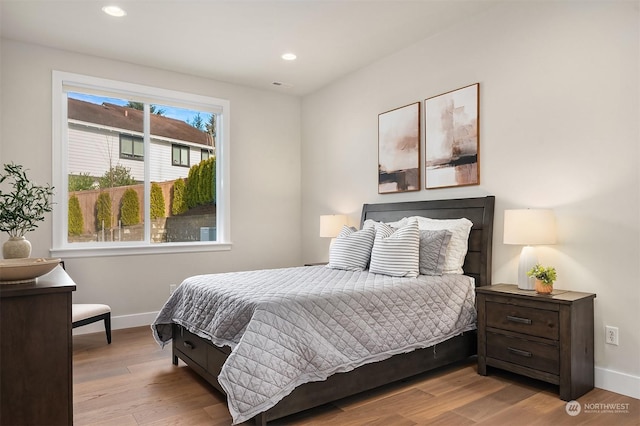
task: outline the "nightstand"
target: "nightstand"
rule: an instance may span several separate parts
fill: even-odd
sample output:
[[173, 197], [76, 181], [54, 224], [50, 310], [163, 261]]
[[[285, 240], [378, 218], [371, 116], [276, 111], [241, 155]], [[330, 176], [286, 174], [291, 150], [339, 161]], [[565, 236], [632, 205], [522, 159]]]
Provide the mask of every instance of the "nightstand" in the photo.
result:
[[595, 294], [554, 289], [552, 295], [540, 295], [532, 291], [519, 290], [516, 285], [499, 284], [491, 286], [477, 288], [478, 336], [478, 374], [487, 375], [487, 366], [495, 367], [558, 385], [561, 399], [567, 401], [576, 399], [594, 387], [594, 317], [593, 302]]

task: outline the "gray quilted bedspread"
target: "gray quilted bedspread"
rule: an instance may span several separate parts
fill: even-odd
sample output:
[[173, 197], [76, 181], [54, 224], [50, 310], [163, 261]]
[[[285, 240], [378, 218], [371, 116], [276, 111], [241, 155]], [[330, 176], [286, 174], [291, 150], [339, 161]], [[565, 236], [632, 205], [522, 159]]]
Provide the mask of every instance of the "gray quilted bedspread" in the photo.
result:
[[193, 276], [184, 281], [165, 304], [152, 326], [155, 338], [162, 346], [171, 339], [171, 323], [180, 324], [193, 333], [210, 340], [218, 346], [228, 345], [233, 349], [219, 376], [219, 383], [227, 393], [229, 409], [235, 424], [244, 421], [270, 408], [299, 385], [311, 381], [320, 381], [337, 372], [345, 372], [367, 363], [383, 360], [393, 355], [436, 344], [476, 326], [474, 279], [462, 275], [422, 276], [415, 278], [397, 278], [360, 271], [347, 271], [331, 269], [324, 266], [305, 267]]

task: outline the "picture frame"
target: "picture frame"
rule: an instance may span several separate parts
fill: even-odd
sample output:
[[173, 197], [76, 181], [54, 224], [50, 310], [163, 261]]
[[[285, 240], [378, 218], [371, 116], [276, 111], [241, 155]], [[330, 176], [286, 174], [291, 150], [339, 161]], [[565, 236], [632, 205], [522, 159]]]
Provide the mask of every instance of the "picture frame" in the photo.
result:
[[416, 102], [411, 104], [379, 114], [378, 119], [378, 193], [382, 194], [415, 191], [420, 191], [421, 175], [420, 127], [421, 115], [421, 102]]
[[478, 185], [480, 181], [479, 142], [479, 83], [477, 83], [425, 99], [425, 188], [430, 189], [471, 185]]

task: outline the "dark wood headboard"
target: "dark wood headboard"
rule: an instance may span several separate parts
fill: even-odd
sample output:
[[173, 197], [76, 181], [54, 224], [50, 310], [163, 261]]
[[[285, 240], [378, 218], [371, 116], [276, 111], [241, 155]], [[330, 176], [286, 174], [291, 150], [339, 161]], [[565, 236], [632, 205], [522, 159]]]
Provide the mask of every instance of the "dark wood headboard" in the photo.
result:
[[446, 219], [467, 218], [473, 222], [469, 240], [469, 247], [463, 268], [465, 274], [474, 277], [476, 286], [486, 286], [491, 284], [492, 243], [495, 197], [490, 195], [485, 197], [443, 200], [420, 201], [393, 203], [365, 204], [362, 211], [361, 224], [368, 219], [385, 222], [396, 221], [408, 216], [420, 216], [438, 219]]

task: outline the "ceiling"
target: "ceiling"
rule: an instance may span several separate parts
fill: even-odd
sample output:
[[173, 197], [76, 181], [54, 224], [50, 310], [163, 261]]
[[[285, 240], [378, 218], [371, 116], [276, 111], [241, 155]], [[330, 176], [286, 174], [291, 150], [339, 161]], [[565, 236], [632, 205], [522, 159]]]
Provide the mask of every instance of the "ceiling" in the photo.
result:
[[[425, 0], [421, 1], [391, 0], [362, 1], [358, 0], [329, 1], [325, 0], [254, 0], [0, 0], [0, 33], [2, 38], [31, 43], [248, 86], [298, 95], [308, 94], [343, 76], [484, 11], [498, 2], [488, 0]], [[116, 3], [128, 13], [124, 18], [114, 18], [103, 13], [101, 7]], [[281, 54], [293, 51], [299, 59], [293, 61], [283, 61]]]

